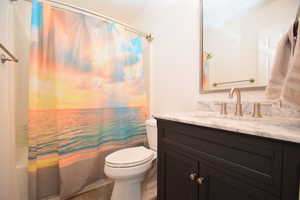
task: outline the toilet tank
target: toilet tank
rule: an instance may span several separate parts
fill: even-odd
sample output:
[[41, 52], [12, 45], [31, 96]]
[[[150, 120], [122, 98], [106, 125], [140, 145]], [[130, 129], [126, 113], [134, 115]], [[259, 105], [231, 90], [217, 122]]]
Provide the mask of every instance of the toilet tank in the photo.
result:
[[157, 123], [155, 119], [151, 119], [146, 121], [146, 125], [147, 137], [150, 149], [154, 150], [152, 151], [157, 151]]

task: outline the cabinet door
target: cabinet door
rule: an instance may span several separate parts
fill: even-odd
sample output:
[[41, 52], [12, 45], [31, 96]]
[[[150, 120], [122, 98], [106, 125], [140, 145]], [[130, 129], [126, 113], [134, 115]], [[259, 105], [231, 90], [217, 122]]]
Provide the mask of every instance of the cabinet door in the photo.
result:
[[258, 189], [254, 186], [249, 185], [244, 183], [243, 180], [236, 179], [235, 177], [229, 176], [224, 172], [221, 172], [211, 167], [201, 165], [200, 175], [203, 179], [202, 184], [199, 184], [199, 200], [276, 200], [275, 197], [265, 192]]
[[169, 150], [161, 151], [159, 157], [160, 155], [158, 166], [158, 177], [159, 181], [158, 190], [158, 200], [198, 200], [198, 186], [196, 182], [192, 180], [191, 175], [195, 174], [195, 179], [197, 178], [198, 166], [198, 162], [195, 160], [181, 153]]

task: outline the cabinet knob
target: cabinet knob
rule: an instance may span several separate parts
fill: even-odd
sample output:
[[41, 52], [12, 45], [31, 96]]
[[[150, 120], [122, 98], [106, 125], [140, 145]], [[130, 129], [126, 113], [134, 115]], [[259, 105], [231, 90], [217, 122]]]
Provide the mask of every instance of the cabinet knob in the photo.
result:
[[201, 185], [202, 184], [204, 183], [205, 178], [203, 177], [199, 177], [196, 181], [197, 183]]
[[190, 173], [190, 179], [193, 181], [195, 181], [197, 177], [197, 174], [196, 173], [192, 173], [191, 175]]

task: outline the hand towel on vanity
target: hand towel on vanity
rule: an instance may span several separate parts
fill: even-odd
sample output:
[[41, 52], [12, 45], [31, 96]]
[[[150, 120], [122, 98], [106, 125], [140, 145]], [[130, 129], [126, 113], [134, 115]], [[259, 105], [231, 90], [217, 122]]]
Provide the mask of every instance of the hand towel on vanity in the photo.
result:
[[280, 99], [283, 87], [283, 84], [285, 80], [289, 66], [290, 62], [290, 58], [292, 53], [293, 39], [293, 35], [290, 35], [291, 31], [290, 31], [284, 35], [280, 41], [278, 45], [274, 61], [272, 68], [271, 76], [266, 91], [266, 97], [271, 100], [275, 100]]
[[292, 50], [293, 55], [291, 56], [290, 65], [291, 63], [290, 68], [288, 71], [287, 76], [283, 85], [283, 89], [281, 97], [281, 99], [292, 106], [297, 108], [300, 109], [300, 25], [298, 25], [296, 33], [296, 36], [297, 40], [294, 39], [294, 47]]
[[288, 104], [300, 109], [300, 34], [297, 40], [294, 39], [300, 32], [300, 26], [297, 27], [297, 33], [295, 36], [294, 29], [294, 24], [288, 33], [284, 35], [278, 46], [273, 66], [270, 80], [266, 90], [266, 95], [267, 99], [274, 100], [282, 100]]

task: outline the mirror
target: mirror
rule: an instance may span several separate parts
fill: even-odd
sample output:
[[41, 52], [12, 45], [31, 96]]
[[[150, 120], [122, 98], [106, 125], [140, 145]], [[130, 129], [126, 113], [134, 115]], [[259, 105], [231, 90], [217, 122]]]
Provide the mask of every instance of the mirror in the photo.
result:
[[202, 92], [211, 92], [232, 88], [230, 87], [249, 88], [264, 88], [268, 81], [277, 45], [282, 35], [287, 32], [294, 21], [299, 4], [299, 0], [206, 0], [202, 0], [203, 15], [202, 26], [202, 41], [201, 84]]

